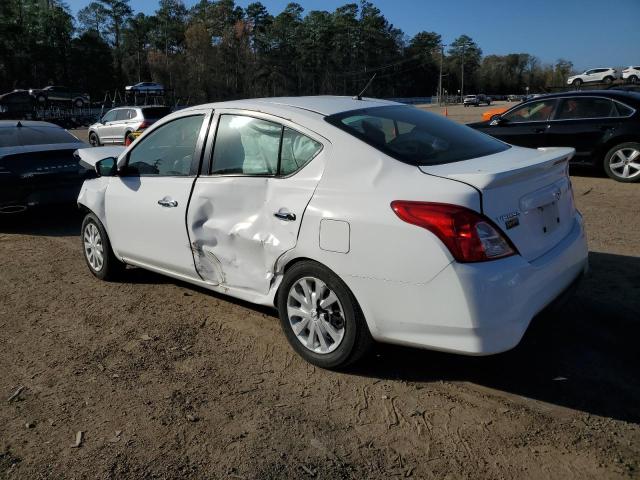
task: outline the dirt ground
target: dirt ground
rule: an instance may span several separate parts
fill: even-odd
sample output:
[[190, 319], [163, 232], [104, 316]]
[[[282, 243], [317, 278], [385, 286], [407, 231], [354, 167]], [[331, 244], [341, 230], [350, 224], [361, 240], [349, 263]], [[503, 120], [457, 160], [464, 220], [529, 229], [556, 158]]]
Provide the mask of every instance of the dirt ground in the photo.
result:
[[[281, 332], [274, 312], [221, 296], [132, 267], [120, 283], [103, 283], [92, 277], [84, 263], [78, 234], [81, 218], [73, 209], [42, 212], [0, 224], [0, 478], [111, 479], [132, 478], [329, 479], [396, 478], [577, 479], [640, 478], [640, 382], [639, 378], [640, 244], [639, 186], [620, 184], [587, 171], [574, 171], [573, 182], [578, 207], [585, 215], [589, 238], [591, 273], [561, 312], [540, 314], [516, 349], [490, 358], [467, 357], [380, 345], [370, 357], [344, 373], [315, 369], [293, 354]], [[84, 432], [79, 448], [74, 448], [78, 431]]]

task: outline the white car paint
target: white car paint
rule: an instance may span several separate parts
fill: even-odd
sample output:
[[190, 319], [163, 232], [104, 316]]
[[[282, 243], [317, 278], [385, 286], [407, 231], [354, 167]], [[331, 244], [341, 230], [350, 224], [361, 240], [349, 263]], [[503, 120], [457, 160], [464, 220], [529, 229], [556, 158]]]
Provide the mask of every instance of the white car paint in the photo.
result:
[[586, 83], [595, 82], [605, 82], [609, 78], [614, 81], [618, 76], [617, 71], [613, 68], [606, 67], [608, 68], [599, 68], [587, 70], [582, 73], [577, 75], [571, 76], [567, 79], [567, 84], [571, 85], [578, 82]]
[[[77, 203], [98, 215], [109, 236], [116, 256], [124, 261], [257, 304], [272, 305], [286, 266], [299, 259], [312, 259], [328, 267], [344, 281], [359, 303], [371, 333], [376, 340], [469, 354], [492, 354], [514, 347], [520, 340], [532, 318], [559, 295], [587, 268], [587, 248], [581, 216], [574, 208], [567, 163], [574, 150], [563, 148], [534, 150], [514, 147], [491, 156], [420, 168], [399, 161], [325, 121], [325, 116], [345, 111], [396, 104], [378, 100], [335, 97], [305, 97], [224, 102], [185, 109], [162, 119], [119, 155], [118, 168], [125, 167], [128, 153], [158, 128], [176, 118], [198, 112], [208, 115], [198, 140], [206, 160], [211, 154], [218, 117], [225, 112], [267, 119], [292, 128], [322, 144], [322, 151], [296, 174], [286, 178], [212, 175], [181, 177], [101, 177], [85, 182]], [[389, 205], [398, 200], [454, 204], [486, 215], [506, 232], [521, 254], [484, 262], [460, 264], [436, 234], [400, 220]], [[546, 237], [537, 232], [548, 219], [549, 211], [563, 219]], [[517, 211], [520, 227], [505, 231], [505, 217]], [[95, 164], [101, 149], [79, 150], [78, 155]], [[178, 202], [177, 208], [164, 209], [156, 201], [169, 198]], [[272, 214], [284, 211], [294, 213], [295, 221], [280, 220]], [[105, 156], [114, 156], [117, 152], [103, 150]], [[556, 208], [543, 212], [552, 203]]]
[[630, 66], [622, 70], [622, 79], [628, 80], [632, 83], [638, 83], [640, 80], [640, 64], [635, 66]]

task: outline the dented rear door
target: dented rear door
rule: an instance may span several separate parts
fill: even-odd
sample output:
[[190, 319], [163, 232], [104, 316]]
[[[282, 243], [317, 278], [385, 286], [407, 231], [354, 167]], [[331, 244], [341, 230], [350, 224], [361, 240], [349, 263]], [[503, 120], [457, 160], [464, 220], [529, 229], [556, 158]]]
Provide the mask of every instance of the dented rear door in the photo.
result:
[[[220, 110], [213, 121], [217, 124], [215, 146], [210, 148], [210, 165], [196, 181], [187, 215], [187, 224], [196, 268], [201, 278], [210, 284], [260, 294], [267, 294], [273, 280], [276, 261], [285, 252], [295, 247], [299, 230], [306, 208], [321, 177], [326, 159], [331, 151], [329, 141], [285, 120], [258, 113]], [[277, 171], [278, 159], [281, 153], [282, 132], [277, 129], [283, 127], [295, 129], [322, 145], [321, 150], [304, 166], [290, 175], [282, 176]]]

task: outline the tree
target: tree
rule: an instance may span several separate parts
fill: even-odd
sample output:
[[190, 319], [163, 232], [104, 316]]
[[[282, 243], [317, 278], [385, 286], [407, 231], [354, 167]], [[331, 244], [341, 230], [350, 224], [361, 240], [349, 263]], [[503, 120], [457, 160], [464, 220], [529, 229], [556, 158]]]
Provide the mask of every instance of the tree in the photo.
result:
[[80, 26], [80, 30], [85, 32], [93, 30], [98, 37], [103, 38], [103, 32], [106, 31], [109, 14], [104, 4], [94, 1], [80, 10], [78, 13], [77, 19]]
[[448, 61], [449, 73], [452, 87], [466, 85], [465, 90], [472, 89], [475, 85], [474, 74], [480, 65], [482, 55], [482, 51], [478, 45], [467, 35], [461, 35], [452, 42], [448, 50]]

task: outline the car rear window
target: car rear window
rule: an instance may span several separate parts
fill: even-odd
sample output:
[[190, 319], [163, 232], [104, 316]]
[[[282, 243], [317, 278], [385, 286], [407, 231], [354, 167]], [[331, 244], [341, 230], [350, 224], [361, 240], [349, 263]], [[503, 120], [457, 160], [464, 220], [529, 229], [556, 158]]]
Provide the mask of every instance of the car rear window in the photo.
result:
[[75, 137], [62, 128], [52, 127], [35, 127], [23, 126], [21, 127], [8, 127], [0, 128], [0, 147], [8, 147], [34, 145], [49, 144], [74, 143], [81, 142]]
[[152, 119], [156, 120], [168, 115], [171, 111], [169, 107], [146, 107], [142, 109], [143, 115], [145, 119]]
[[409, 106], [384, 106], [345, 112], [326, 117], [328, 122], [392, 157], [403, 162], [420, 166], [445, 164], [493, 154], [507, 150], [510, 146], [487, 135], [451, 121], [439, 115]]

